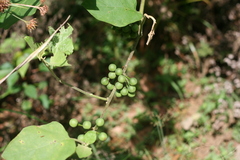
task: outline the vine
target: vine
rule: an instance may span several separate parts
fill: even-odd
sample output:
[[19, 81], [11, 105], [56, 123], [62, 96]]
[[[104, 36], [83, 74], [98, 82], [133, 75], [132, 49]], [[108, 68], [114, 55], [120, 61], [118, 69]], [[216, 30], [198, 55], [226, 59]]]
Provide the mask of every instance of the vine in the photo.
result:
[[[69, 17], [55, 30], [49, 27], [50, 37], [41, 45], [34, 43], [33, 38], [27, 37], [25, 39], [30, 47], [34, 50], [23, 62], [18, 65], [8, 74], [4, 78], [0, 79], [0, 85], [11, 75], [36, 57], [43, 62], [55, 79], [59, 82], [79, 92], [88, 96], [93, 97], [106, 102], [104, 109], [100, 117], [96, 120], [94, 125], [89, 121], [85, 121], [81, 124], [74, 118], [69, 121], [69, 125], [74, 128], [79, 126], [86, 130], [86, 134], [81, 134], [76, 138], [70, 138], [67, 132], [59, 122], [52, 122], [45, 125], [37, 126], [30, 126], [23, 129], [9, 144], [1, 156], [7, 160], [46, 159], [65, 159], [70, 156], [71, 156], [75, 151], [79, 158], [84, 158], [90, 156], [95, 148], [92, 144], [98, 139], [101, 141], [105, 141], [108, 137], [105, 132], [99, 132], [98, 128], [104, 126], [104, 114], [110, 105], [114, 96], [119, 97], [125, 96], [134, 97], [136, 89], [137, 79], [133, 77], [128, 77], [126, 72], [129, 64], [135, 52], [140, 39], [143, 34], [143, 27], [146, 19], [151, 19], [153, 22], [152, 27], [148, 35], [147, 45], [149, 44], [154, 35], [154, 30], [156, 23], [154, 17], [144, 13], [145, 0], [141, 1], [139, 11], [136, 11], [137, 0], [101, 0], [101, 2], [97, 0], [95, 5], [90, 0], [85, 0], [82, 5], [84, 7], [97, 19], [118, 27], [130, 27], [130, 24], [138, 22], [137, 29], [133, 24], [132, 31], [137, 32], [137, 36], [133, 45], [132, 51], [130, 52], [123, 68], [119, 68], [114, 64], [110, 64], [108, 68], [109, 72], [108, 76], [102, 78], [101, 83], [111, 91], [108, 97], [102, 97], [89, 92], [85, 91], [62, 80], [55, 74], [53, 68], [58, 67], [68, 66], [67, 58], [73, 51], [72, 39], [70, 37], [73, 29], [69, 24], [67, 28], [63, 28], [70, 17]], [[42, 16], [47, 12], [48, 8], [42, 0], [34, 6], [28, 0], [15, 3], [10, 2], [7, 0], [0, 0], [0, 11], [2, 14], [0, 18], [0, 22], [9, 23], [6, 25], [0, 25], [3, 28], [7, 28], [17, 21], [16, 19], [23, 21], [30, 32], [36, 28], [36, 18], [29, 21], [23, 20], [22, 12], [26, 13], [26, 8], [32, 8], [28, 15], [34, 14], [37, 8]], [[44, 58], [46, 49], [53, 53], [49, 62]], [[11, 23], [3, 18], [4, 17], [10, 17]], [[122, 15], [127, 15], [125, 20], [122, 19]], [[20, 7], [20, 11], [13, 8], [14, 7]], [[35, 158], [32, 157], [33, 151]], [[11, 18], [15, 18], [14, 22]], [[38, 5], [43, 5], [42, 8]], [[112, 15], [116, 16], [113, 19]]]

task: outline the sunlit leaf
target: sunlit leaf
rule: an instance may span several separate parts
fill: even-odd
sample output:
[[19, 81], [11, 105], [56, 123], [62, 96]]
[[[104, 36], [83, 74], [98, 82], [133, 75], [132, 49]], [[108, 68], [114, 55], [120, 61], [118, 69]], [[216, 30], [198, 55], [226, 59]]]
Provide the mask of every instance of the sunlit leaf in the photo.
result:
[[85, 9], [94, 17], [99, 20], [113, 25], [118, 27], [122, 27], [135, 22], [141, 20], [142, 16], [143, 16], [140, 12], [136, 11], [137, 1], [135, 0], [84, 0], [83, 4], [82, 4]]
[[86, 146], [80, 145], [78, 145], [76, 149], [76, 152], [79, 158], [84, 158], [90, 156], [92, 153], [92, 149]]
[[30, 126], [23, 129], [9, 144], [3, 153], [2, 157], [7, 160], [64, 160], [75, 152], [76, 146], [74, 140], [69, 137], [65, 129], [60, 123], [56, 122], [52, 122], [46, 125], [38, 126]]

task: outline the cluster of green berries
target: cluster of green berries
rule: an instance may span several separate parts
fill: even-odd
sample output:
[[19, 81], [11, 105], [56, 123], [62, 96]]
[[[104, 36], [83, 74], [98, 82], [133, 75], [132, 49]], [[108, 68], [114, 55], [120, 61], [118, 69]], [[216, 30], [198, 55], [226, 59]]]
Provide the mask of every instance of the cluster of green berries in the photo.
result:
[[112, 28], [114, 29], [116, 33], [126, 36], [127, 34], [127, 38], [133, 39], [137, 38], [138, 34], [139, 26], [137, 23], [133, 23], [131, 24], [130, 24], [124, 27], [116, 27]]
[[123, 72], [122, 68], [116, 68], [118, 67], [114, 64], [110, 64], [108, 67], [109, 70], [108, 77], [103, 77], [101, 80], [101, 84], [107, 87], [107, 89], [112, 90], [115, 86], [117, 90], [115, 94], [117, 96], [115, 97], [119, 97], [126, 96], [133, 97], [135, 96], [137, 80], [136, 78], [130, 78], [126, 76]]
[[[89, 143], [94, 143], [96, 139], [92, 138], [97, 135], [98, 135], [98, 139], [102, 141], [105, 141], [107, 138], [108, 137], [106, 133], [105, 132], [101, 132], [99, 133], [94, 130], [92, 130], [85, 133], [86, 134], [81, 134], [78, 136], [78, 140], [82, 142]], [[78, 119], [74, 119], [74, 118], [69, 121], [69, 125], [74, 128], [78, 126], [82, 126], [85, 130], [91, 129], [92, 125], [93, 124], [89, 121], [85, 121], [81, 124], [76, 120]], [[98, 118], [97, 120], [96, 118], [95, 124], [96, 122], [96, 126], [100, 127], [104, 125], [104, 123], [105, 123], [103, 118]]]

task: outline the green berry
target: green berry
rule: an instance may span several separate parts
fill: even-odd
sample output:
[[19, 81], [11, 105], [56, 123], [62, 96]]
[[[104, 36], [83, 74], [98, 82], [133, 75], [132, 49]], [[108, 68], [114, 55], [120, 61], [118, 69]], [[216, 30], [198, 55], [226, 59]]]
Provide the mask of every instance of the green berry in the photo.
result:
[[134, 86], [130, 86], [132, 85], [128, 86], [128, 92], [134, 93], [136, 91], [136, 87]]
[[72, 119], [69, 121], [69, 125], [72, 127], [76, 127], [78, 124], [78, 123], [77, 119]]
[[139, 28], [137, 24], [133, 24], [131, 27], [131, 28], [133, 32], [137, 32]]
[[115, 92], [116, 97], [120, 98], [121, 96], [122, 98], [122, 94], [118, 92]]
[[123, 84], [119, 82], [116, 82], [115, 85], [116, 89], [118, 89], [119, 90], [123, 88]]
[[124, 26], [126, 27], [122, 28], [122, 31], [126, 33], [130, 32], [131, 29], [130, 26]]
[[131, 98], [135, 97], [135, 93], [128, 93], [128, 96]]
[[84, 121], [82, 126], [83, 126], [84, 129], [90, 129], [91, 127], [91, 122], [89, 121]]
[[110, 71], [114, 72], [116, 69], [117, 68], [115, 64], [110, 64], [108, 67], [109, 71]]
[[118, 82], [123, 83], [124, 83], [126, 79], [124, 75], [119, 75], [118, 78]]
[[135, 85], [137, 84], [137, 79], [135, 78], [130, 78], [129, 83], [129, 84], [134, 86]]
[[108, 136], [107, 135], [105, 132], [101, 132], [98, 136], [99, 140], [104, 141], [106, 140]]
[[108, 78], [107, 77], [103, 77], [101, 80], [101, 84], [103, 85], [107, 85], [109, 82]]
[[80, 134], [77, 138], [78, 140], [84, 142], [84, 134]]
[[135, 32], [130, 34], [130, 38], [135, 39], [133, 38], [137, 38], [138, 34], [139, 33]]
[[128, 94], [128, 90], [125, 86], [120, 92], [123, 96], [126, 96]]
[[102, 118], [98, 118], [96, 121], [96, 125], [99, 126], [99, 127], [104, 125], [104, 119]]
[[107, 85], [107, 89], [112, 90], [113, 90], [114, 86], [114, 85], [110, 83]]
[[115, 79], [116, 77], [116, 73], [114, 72], [110, 72], [109, 71], [108, 76], [110, 79]]
[[115, 71], [116, 75], [119, 75], [117, 76], [122, 75], [123, 71], [122, 68], [117, 68]]

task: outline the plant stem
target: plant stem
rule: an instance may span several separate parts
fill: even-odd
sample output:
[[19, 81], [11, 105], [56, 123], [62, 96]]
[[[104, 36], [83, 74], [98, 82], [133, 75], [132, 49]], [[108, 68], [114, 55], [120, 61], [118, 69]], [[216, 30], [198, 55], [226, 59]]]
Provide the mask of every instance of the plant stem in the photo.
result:
[[115, 86], [107, 99], [106, 104], [104, 108], [104, 110], [101, 115], [101, 119], [103, 117], [105, 112], [108, 108], [116, 92], [116, 88]]
[[141, 0], [141, 2], [139, 12], [143, 14], [144, 13], [145, 1], [146, 0]]
[[97, 159], [97, 160], [101, 160], [101, 159], [98, 154], [96, 148], [94, 144], [91, 144], [92, 149], [94, 154]]
[[57, 81], [61, 83], [70, 87], [75, 90], [88, 96], [96, 98], [102, 100], [107, 101], [107, 98], [102, 97], [100, 96], [94, 95], [94, 94], [83, 90], [68, 83], [60, 79], [54, 72], [50, 67], [47, 62], [43, 59], [42, 60], [47, 68], [48, 68], [51, 73]]
[[[141, 21], [140, 25], [139, 26], [139, 30], [138, 35], [134, 43], [132, 50], [129, 55], [125, 64], [123, 68], [123, 73], [124, 75], [128, 67], [128, 65], [132, 58], [135, 52], [140, 39], [142, 35], [142, 31], [143, 25], [145, 22], [145, 16], [144, 16]], [[114, 88], [107, 99], [106, 104], [104, 110], [101, 115], [102, 118], [105, 112], [108, 108], [114, 96], [116, 91], [116, 87], [114, 87]], [[145, 0], [141, 0], [140, 8], [139, 12], [143, 14], [145, 5]]]

